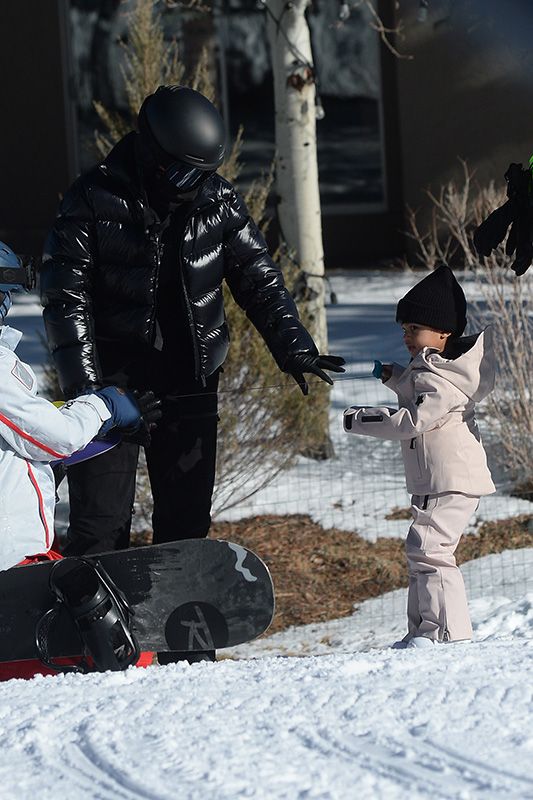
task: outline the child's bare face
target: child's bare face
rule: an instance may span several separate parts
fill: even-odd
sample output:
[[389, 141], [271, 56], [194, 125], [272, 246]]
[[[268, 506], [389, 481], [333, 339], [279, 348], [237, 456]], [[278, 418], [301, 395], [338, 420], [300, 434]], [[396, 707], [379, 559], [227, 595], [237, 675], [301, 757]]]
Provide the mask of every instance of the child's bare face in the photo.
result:
[[425, 326], [412, 323], [403, 323], [402, 328], [404, 335], [404, 341], [405, 345], [412, 357], [416, 355], [425, 347], [430, 347], [436, 349], [440, 352], [444, 349], [447, 340], [451, 333], [440, 331], [436, 329]]

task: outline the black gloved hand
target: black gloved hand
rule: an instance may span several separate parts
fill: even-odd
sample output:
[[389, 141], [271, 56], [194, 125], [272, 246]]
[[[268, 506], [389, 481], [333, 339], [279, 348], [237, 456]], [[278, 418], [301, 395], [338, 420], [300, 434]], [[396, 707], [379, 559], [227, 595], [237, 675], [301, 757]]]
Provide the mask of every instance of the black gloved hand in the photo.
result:
[[161, 400], [155, 396], [151, 390], [142, 391], [134, 390], [132, 394], [139, 408], [141, 415], [140, 425], [134, 429], [122, 431], [122, 440], [132, 443], [138, 444], [145, 448], [149, 447], [151, 440], [151, 431], [156, 427], [157, 421], [162, 417]]
[[533, 260], [533, 242], [532, 219], [529, 212], [525, 212], [520, 214], [516, 220], [512, 223], [505, 249], [508, 256], [515, 254], [515, 260], [511, 266], [511, 268], [517, 276], [521, 276], [527, 271]]
[[504, 175], [507, 185], [507, 194], [508, 198], [517, 202], [519, 206], [527, 207], [529, 201], [529, 196], [531, 185], [531, 174], [529, 169], [524, 169], [522, 163], [511, 163]]
[[312, 373], [331, 385], [333, 385], [332, 379], [322, 370], [327, 370], [339, 373], [345, 372], [343, 366], [346, 362], [342, 357], [331, 355], [325, 355], [306, 353], [297, 353], [289, 356], [285, 365], [284, 370], [290, 374], [299, 385], [304, 395], [307, 395], [309, 390], [308, 384], [303, 375], [303, 372]]
[[533, 260], [533, 208], [531, 204], [532, 187], [531, 182], [531, 173], [529, 169], [523, 169], [522, 164], [511, 163], [505, 174], [508, 200], [505, 204], [491, 213], [483, 223], [476, 229], [473, 239], [476, 250], [482, 257], [487, 256], [504, 240], [509, 224], [511, 226], [506, 244], [506, 254], [510, 256], [515, 253], [515, 260], [511, 267], [518, 277], [525, 273]]
[[489, 255], [504, 239], [509, 225], [516, 219], [517, 215], [516, 205], [509, 199], [505, 204], [491, 213], [478, 227], [475, 231], [473, 239], [475, 248], [479, 255], [484, 257]]

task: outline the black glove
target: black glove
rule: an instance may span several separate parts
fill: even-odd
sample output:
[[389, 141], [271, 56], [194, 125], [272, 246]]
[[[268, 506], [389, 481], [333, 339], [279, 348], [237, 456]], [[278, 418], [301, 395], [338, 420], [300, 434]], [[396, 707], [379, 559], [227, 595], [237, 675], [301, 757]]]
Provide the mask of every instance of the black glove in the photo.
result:
[[161, 418], [162, 414], [161, 405], [161, 400], [155, 396], [151, 390], [144, 391], [134, 390], [132, 394], [139, 408], [141, 416], [140, 425], [133, 429], [121, 431], [123, 441], [134, 443], [146, 448], [149, 447], [151, 440], [151, 432], [156, 426], [157, 421]]
[[511, 267], [517, 276], [521, 276], [527, 271], [533, 260], [533, 242], [532, 220], [529, 213], [521, 213], [518, 217], [512, 224], [506, 244], [506, 254], [510, 256], [515, 255], [515, 260]]
[[522, 163], [511, 163], [504, 175], [507, 185], [507, 195], [510, 200], [516, 201], [519, 206], [528, 207], [529, 201], [531, 186], [531, 174], [529, 169], [524, 169]]
[[475, 231], [473, 239], [475, 248], [479, 255], [484, 257], [489, 255], [504, 239], [509, 225], [517, 218], [517, 210], [514, 202], [508, 200], [505, 204], [491, 213], [480, 225]]
[[511, 163], [505, 174], [508, 200], [505, 204], [491, 213], [487, 219], [475, 230], [473, 239], [476, 250], [482, 256], [488, 256], [504, 239], [509, 225], [511, 225], [506, 245], [506, 253], [510, 256], [515, 252], [515, 260], [511, 267], [517, 276], [524, 274], [533, 260], [533, 208], [531, 204], [531, 174], [530, 170], [523, 169], [522, 164]]
[[305, 372], [314, 374], [332, 386], [334, 381], [322, 370], [327, 370], [339, 373], [345, 372], [344, 366], [345, 360], [339, 356], [304, 353], [298, 353], [290, 355], [284, 367], [284, 371], [289, 372], [299, 385], [304, 395], [308, 394], [309, 388], [303, 374]]

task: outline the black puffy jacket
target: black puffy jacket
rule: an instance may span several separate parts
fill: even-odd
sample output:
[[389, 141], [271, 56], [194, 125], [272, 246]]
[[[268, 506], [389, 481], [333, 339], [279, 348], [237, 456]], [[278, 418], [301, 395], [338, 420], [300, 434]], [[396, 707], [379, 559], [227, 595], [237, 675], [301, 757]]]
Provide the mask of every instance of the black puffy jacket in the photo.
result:
[[[158, 281], [161, 235], [148, 206], [135, 157], [137, 133], [130, 133], [116, 145], [104, 162], [76, 180], [63, 199], [56, 222], [47, 239], [41, 273], [41, 292], [46, 330], [62, 390], [68, 398], [88, 388], [106, 382], [106, 348], [127, 359], [153, 345], [155, 334], [155, 303]], [[185, 298], [194, 349], [196, 378], [203, 380], [223, 364], [229, 347], [229, 334], [223, 306], [222, 279], [226, 280], [234, 298], [260, 332], [280, 368], [284, 369], [288, 355], [297, 352], [317, 352], [314, 342], [299, 319], [295, 303], [285, 287], [280, 270], [270, 258], [263, 237], [249, 215], [246, 206], [231, 184], [215, 174], [204, 184], [187, 217], [180, 252]]]

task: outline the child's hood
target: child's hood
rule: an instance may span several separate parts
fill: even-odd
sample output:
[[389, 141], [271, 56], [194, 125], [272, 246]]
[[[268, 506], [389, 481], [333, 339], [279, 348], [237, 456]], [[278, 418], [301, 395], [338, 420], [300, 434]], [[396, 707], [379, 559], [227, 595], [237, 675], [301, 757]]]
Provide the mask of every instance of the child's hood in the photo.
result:
[[[448, 381], [474, 402], [478, 402], [487, 396], [494, 388], [495, 378], [495, 358], [493, 346], [493, 328], [489, 326], [478, 335], [471, 347], [454, 359], [447, 359], [437, 352], [429, 348], [425, 348], [416, 358], [413, 364], [421, 357], [425, 368]], [[468, 341], [463, 338], [462, 342]]]

